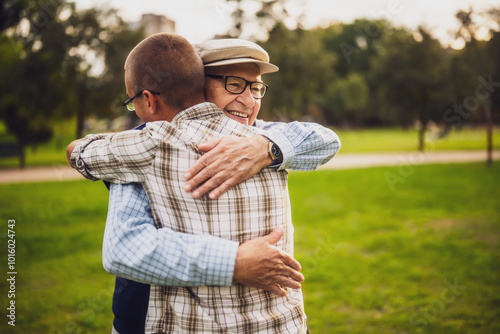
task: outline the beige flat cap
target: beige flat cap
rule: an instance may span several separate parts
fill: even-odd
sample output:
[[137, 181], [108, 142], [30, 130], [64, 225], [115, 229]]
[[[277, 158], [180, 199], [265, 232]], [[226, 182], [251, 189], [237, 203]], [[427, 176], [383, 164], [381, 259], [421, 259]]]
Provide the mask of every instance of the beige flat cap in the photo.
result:
[[279, 70], [279, 68], [269, 62], [269, 55], [262, 47], [250, 41], [239, 39], [216, 39], [193, 45], [201, 58], [205, 67], [221, 66], [226, 65], [242, 63], [255, 63], [260, 67], [261, 74], [275, 72]]

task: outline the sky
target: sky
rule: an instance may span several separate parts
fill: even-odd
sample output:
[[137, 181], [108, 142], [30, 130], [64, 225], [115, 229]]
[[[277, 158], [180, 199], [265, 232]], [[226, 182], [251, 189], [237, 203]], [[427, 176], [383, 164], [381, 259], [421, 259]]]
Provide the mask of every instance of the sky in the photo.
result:
[[[391, 21], [394, 25], [415, 28], [419, 25], [423, 25], [432, 31], [434, 36], [441, 40], [444, 45], [453, 43], [453, 33], [458, 27], [458, 22], [454, 16], [458, 9], [467, 9], [471, 7], [477, 12], [494, 6], [498, 7], [498, 0], [349, 0], [289, 0], [291, 13], [305, 13], [303, 25], [307, 28], [318, 26], [325, 26], [333, 22], [341, 22], [348, 23], [357, 18], [385, 18]], [[176, 22], [176, 32], [185, 37], [192, 43], [197, 43], [211, 38], [216, 34], [223, 34], [232, 25], [230, 15], [232, 8], [223, 0], [106, 0], [106, 4], [119, 10], [120, 15], [129, 22], [138, 21], [143, 13], [151, 13], [159, 15], [165, 15]], [[102, 6], [103, 1], [97, 0], [73, 0], [80, 9]], [[243, 0], [251, 7], [252, 0]], [[481, 33], [486, 37], [487, 31], [485, 27]]]

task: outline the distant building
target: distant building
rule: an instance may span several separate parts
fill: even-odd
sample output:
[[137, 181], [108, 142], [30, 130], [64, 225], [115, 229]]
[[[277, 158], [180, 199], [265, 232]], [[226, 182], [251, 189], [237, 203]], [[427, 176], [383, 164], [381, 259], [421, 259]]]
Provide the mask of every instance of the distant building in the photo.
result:
[[175, 33], [175, 21], [172, 20], [163, 15], [147, 14], [143, 14], [140, 21], [132, 24], [132, 28], [137, 28], [142, 25], [145, 28], [145, 32], [147, 36], [157, 33], [164, 32], [171, 33]]

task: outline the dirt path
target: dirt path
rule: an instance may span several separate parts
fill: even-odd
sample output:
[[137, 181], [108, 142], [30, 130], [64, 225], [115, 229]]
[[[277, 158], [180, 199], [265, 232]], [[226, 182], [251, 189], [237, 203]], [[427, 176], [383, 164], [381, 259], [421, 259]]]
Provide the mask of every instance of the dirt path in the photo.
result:
[[[369, 153], [361, 154], [341, 153], [319, 169], [342, 169], [365, 168], [380, 166], [392, 166], [447, 163], [462, 163], [486, 161], [486, 153], [483, 151], [433, 151], [424, 153], [416, 152]], [[47, 167], [35, 167], [23, 169], [0, 169], [0, 183], [12, 183], [71, 180], [84, 178], [80, 174], [66, 165], [54, 164], [53, 166]], [[496, 150], [493, 156], [494, 160], [500, 160], [500, 150]]]
[[[363, 168], [382, 166], [396, 166], [409, 165], [432, 164], [455, 163], [482, 162], [486, 162], [486, 151], [463, 151], [449, 151], [409, 152], [370, 153], [360, 154], [340, 153], [328, 163], [320, 167], [320, 169], [340, 169]], [[493, 160], [500, 160], [500, 150], [493, 151]]]

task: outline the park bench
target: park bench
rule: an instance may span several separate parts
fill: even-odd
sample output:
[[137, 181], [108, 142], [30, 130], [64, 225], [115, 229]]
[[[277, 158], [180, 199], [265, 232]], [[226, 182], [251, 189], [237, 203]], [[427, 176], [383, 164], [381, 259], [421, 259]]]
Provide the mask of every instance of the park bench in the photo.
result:
[[24, 168], [25, 166], [25, 158], [24, 151], [22, 147], [22, 146], [15, 142], [0, 142], [0, 158], [9, 157], [19, 157], [20, 163], [20, 168]]

